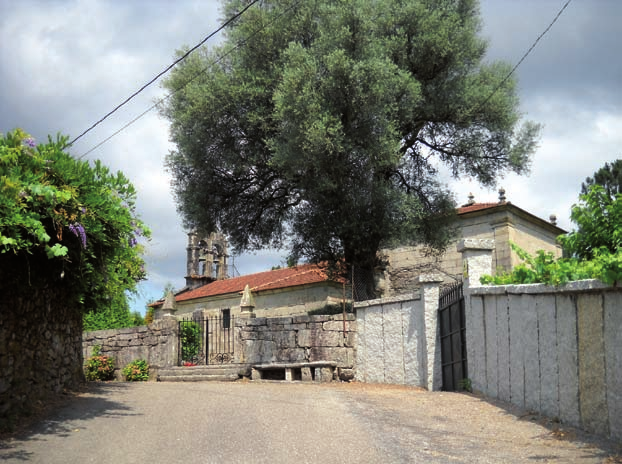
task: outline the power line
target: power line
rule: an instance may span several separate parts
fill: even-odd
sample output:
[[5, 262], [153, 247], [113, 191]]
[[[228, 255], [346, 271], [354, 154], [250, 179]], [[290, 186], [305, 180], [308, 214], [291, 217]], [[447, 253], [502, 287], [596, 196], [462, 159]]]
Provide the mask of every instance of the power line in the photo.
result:
[[242, 40], [225, 52], [219, 57], [203, 68], [181, 86], [159, 100], [140, 114], [128, 122], [116, 131], [80, 156], [76, 159], [81, 159], [108, 141], [133, 124], [166, 100], [185, 88], [185, 87], [207, 71], [211, 65], [217, 64], [234, 51], [240, 48], [256, 35], [267, 27], [273, 24], [287, 13], [300, 4], [302, 0], [298, 0], [283, 11], [270, 22], [264, 25], [252, 33], [246, 40]]
[[[573, 0], [567, 0], [563, 6], [548, 26], [538, 37], [513, 68], [493, 90], [483, 102], [479, 104], [466, 114], [474, 112], [478, 110], [486, 104], [505, 83], [533, 50], [538, 43], [551, 28], [571, 2]], [[202, 74], [209, 68], [209, 64], [196, 74], [184, 84], [161, 99], [106, 138], [81, 155], [78, 159], [81, 159], [104, 144], [140, 119], [155, 108], [160, 104], [180, 91]], [[278, 19], [298, 5], [300, 0], [285, 10], [270, 23], [266, 24], [254, 32], [249, 38], [250, 39], [268, 26], [273, 24]], [[228, 55], [247, 43], [248, 39], [240, 42], [211, 63], [212, 65], [218, 63]], [[209, 36], [161, 73], [154, 80], [163, 74], [197, 48], [209, 38]], [[258, 0], [255, 0], [215, 32], [219, 31], [233, 20], [238, 17]], [[109, 114], [67, 145], [70, 145], [98, 124], [126, 102], [124, 102]]]
[[208, 40], [218, 33], [227, 26], [238, 18], [259, 0], [252, 0], [248, 5], [221, 25], [218, 29], [212, 32], [196, 45], [189, 50], [144, 85], [103, 117], [67, 144], [65, 148], [70, 146], [110, 116], [140, 93], [184, 59]]
[[486, 99], [481, 103], [475, 107], [472, 111], [473, 112], [477, 111], [487, 103], [505, 83], [533, 50], [538, 43], [551, 28], [565, 10], [572, 0], [568, 0], [559, 11], [555, 17], [542, 33], [538, 37], [517, 63], [498, 85], [494, 89]]

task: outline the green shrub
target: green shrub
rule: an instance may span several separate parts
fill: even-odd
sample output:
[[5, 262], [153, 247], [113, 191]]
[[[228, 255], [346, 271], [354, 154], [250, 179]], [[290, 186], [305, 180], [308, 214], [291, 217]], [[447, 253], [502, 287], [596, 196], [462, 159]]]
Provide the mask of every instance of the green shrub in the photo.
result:
[[196, 357], [200, 350], [202, 333], [200, 325], [194, 322], [184, 321], [181, 326], [180, 332], [182, 355], [182, 361], [187, 361], [196, 362]]
[[85, 376], [87, 381], [101, 381], [112, 380], [114, 377], [114, 360], [108, 356], [100, 355], [100, 346], [94, 346], [92, 350], [92, 356], [88, 358], [85, 363], [84, 370]]
[[128, 381], [147, 381], [149, 378], [149, 366], [145, 360], [138, 359], [140, 360], [135, 360], [128, 364], [123, 368], [123, 372], [124, 378]]
[[571, 281], [587, 279], [598, 279], [607, 284], [612, 285], [618, 281], [622, 281], [622, 248], [612, 253], [605, 247], [601, 247], [595, 250], [593, 254], [594, 258], [590, 260], [581, 260], [573, 257], [569, 258], [555, 258], [552, 253], [539, 250], [534, 257], [513, 243], [509, 244], [523, 262], [515, 267], [511, 272], [499, 274], [495, 276], [485, 275], [480, 278], [480, 282], [485, 285], [502, 285], [544, 283], [555, 286], [562, 285]]

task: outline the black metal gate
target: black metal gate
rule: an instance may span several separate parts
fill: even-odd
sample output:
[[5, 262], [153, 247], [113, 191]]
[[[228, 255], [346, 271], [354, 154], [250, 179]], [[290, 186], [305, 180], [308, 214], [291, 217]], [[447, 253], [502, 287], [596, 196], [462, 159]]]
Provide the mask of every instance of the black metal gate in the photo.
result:
[[234, 362], [234, 350], [235, 342], [234, 319], [230, 313], [230, 309], [222, 309], [218, 315], [197, 317], [193, 316], [179, 321], [179, 365], [184, 366], [221, 364]]
[[442, 290], [439, 300], [439, 314], [442, 372], [442, 390], [447, 391], [470, 390], [468, 382], [467, 356], [465, 330], [465, 308], [462, 281]]

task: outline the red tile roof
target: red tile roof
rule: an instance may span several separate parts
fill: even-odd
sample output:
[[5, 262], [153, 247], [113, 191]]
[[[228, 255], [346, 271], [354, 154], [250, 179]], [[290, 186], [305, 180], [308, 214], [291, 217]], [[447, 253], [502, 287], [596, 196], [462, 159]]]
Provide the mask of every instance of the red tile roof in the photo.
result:
[[502, 205], [507, 203], [500, 203], [476, 203], [469, 205], [462, 206], [457, 209], [457, 214], [463, 214], [471, 212], [478, 211], [495, 207]]
[[229, 279], [215, 281], [192, 290], [176, 295], [176, 301], [179, 302], [197, 298], [241, 292], [248, 283], [252, 291], [260, 291], [292, 287], [301, 285], [325, 282], [330, 280], [325, 271], [316, 265], [311, 264], [307, 264], [290, 268], [280, 269], [251, 274]]

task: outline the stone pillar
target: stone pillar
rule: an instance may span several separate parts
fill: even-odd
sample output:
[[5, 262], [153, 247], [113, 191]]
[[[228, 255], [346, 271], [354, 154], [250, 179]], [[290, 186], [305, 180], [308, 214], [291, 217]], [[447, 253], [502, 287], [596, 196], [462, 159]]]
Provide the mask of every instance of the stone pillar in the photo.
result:
[[252, 293], [248, 284], [246, 284], [243, 293], [240, 304], [240, 311], [241, 309], [240, 317], [247, 317], [252, 318], [257, 317], [253, 311], [255, 306], [254, 299]]
[[198, 234], [195, 232], [189, 232], [188, 235], [187, 256], [187, 276], [195, 275], [198, 274], [198, 264], [199, 252], [200, 250], [198, 246]]
[[472, 388], [477, 391], [486, 391], [486, 371], [485, 358], [486, 348], [485, 325], [483, 306], [483, 300], [477, 296], [472, 298], [470, 288], [481, 286], [480, 277], [486, 274], [493, 274], [493, 251], [496, 243], [491, 239], [464, 239], [458, 243], [457, 250], [462, 253], [463, 266], [465, 315], [465, 329], [468, 369], [468, 377], [471, 381]]
[[438, 324], [438, 318], [439, 296], [440, 285], [443, 281], [443, 277], [439, 274], [421, 274], [418, 279], [421, 286], [421, 296], [423, 304], [425, 343], [426, 357], [423, 372], [425, 376], [421, 383], [431, 391], [440, 390], [442, 383], [441, 358], [440, 349], [440, 334]]
[[166, 296], [163, 304], [161, 309], [163, 317], [172, 317], [176, 311], [176, 301], [175, 296], [172, 291], [169, 291]]
[[481, 286], [480, 281], [480, 277], [486, 274], [492, 274], [493, 270], [492, 263], [492, 253], [495, 248], [495, 242], [491, 239], [462, 239], [457, 246], [457, 251], [462, 253], [463, 271], [463, 276], [465, 284], [469, 287], [474, 287]]

